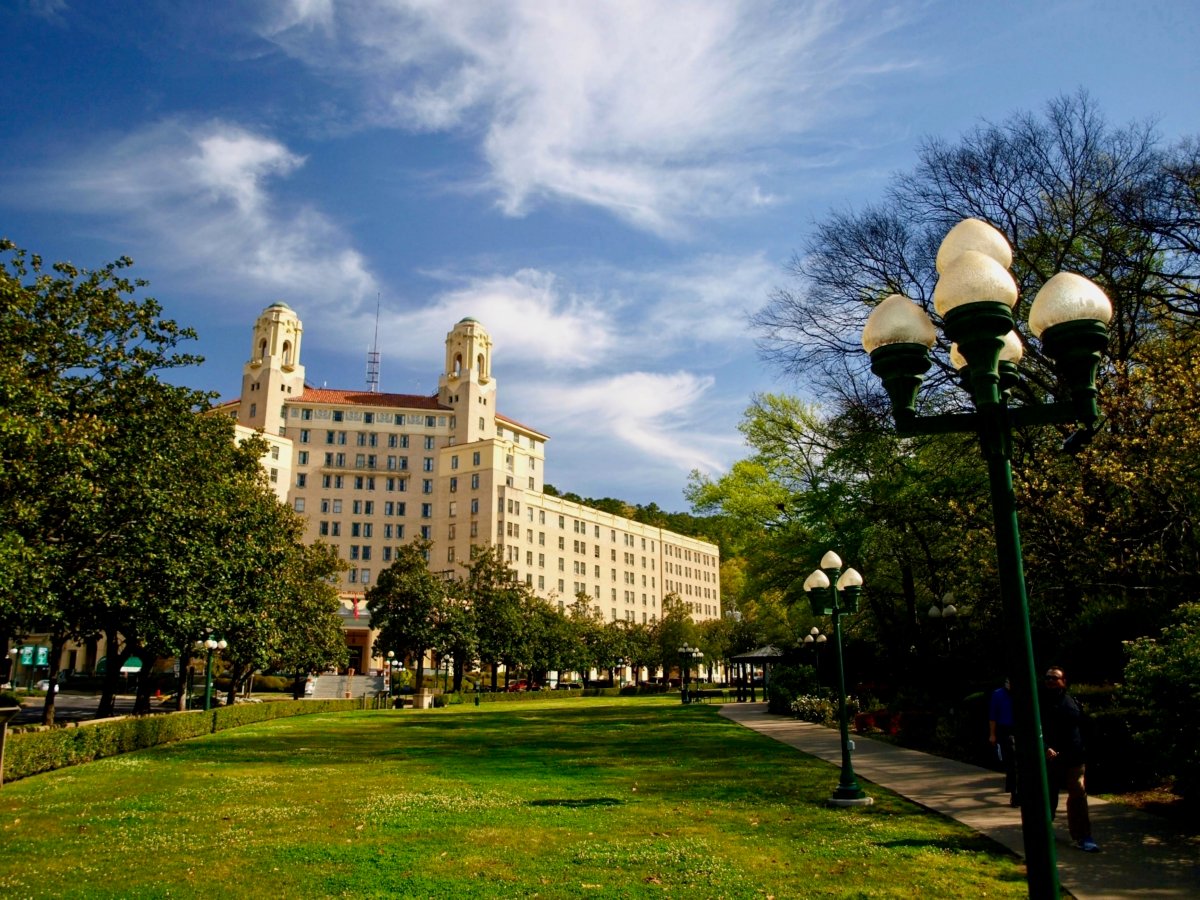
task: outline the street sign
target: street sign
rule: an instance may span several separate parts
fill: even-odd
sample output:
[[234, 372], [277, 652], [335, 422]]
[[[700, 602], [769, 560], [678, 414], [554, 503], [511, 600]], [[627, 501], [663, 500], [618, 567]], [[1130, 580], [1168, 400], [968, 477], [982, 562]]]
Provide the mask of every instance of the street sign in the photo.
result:
[[20, 663], [25, 666], [32, 665], [33, 661], [33, 656], [35, 648], [33, 645], [27, 645], [20, 648]]
[[49, 648], [44, 646], [36, 646], [36, 665], [39, 666], [49, 666]]

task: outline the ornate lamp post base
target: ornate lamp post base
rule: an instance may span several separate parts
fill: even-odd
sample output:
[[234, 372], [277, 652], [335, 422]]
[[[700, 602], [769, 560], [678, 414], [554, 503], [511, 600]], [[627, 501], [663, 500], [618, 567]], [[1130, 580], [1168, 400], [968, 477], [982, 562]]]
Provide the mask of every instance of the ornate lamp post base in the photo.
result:
[[836, 793], [827, 800], [827, 805], [841, 807], [859, 807], [872, 805], [874, 801], [872, 797], [864, 795], [857, 797], [840, 797]]

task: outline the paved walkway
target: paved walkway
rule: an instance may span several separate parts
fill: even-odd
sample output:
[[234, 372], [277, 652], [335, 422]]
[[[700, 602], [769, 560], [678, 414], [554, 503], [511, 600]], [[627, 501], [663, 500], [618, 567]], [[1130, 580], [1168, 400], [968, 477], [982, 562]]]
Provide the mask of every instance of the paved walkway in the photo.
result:
[[[1103, 847], [1100, 854], [1086, 854], [1073, 847], [1066, 832], [1065, 815], [1061, 810], [1056, 827], [1058, 869], [1062, 886], [1079, 900], [1098, 898], [1200, 898], [1200, 839], [1177, 836], [1168, 821], [1129, 807], [1090, 797], [1089, 806], [1095, 839]], [[1019, 811], [1009, 806], [1001, 773], [865, 738], [855, 737], [854, 774], [965, 824], [1023, 856]], [[841, 767], [840, 734], [835, 730], [767, 713], [764, 703], [726, 703], [720, 713], [729, 719]]]

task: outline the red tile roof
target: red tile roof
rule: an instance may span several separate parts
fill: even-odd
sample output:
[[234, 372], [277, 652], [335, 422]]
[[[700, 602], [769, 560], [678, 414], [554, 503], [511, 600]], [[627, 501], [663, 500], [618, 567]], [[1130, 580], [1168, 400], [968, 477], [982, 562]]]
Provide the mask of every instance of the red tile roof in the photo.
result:
[[[288, 398], [286, 402], [293, 403], [306, 403], [355, 405], [394, 408], [448, 411], [452, 409], [439, 403], [436, 395], [429, 396], [315, 388], [306, 386], [301, 395]], [[514, 419], [497, 413], [496, 419], [546, 439], [547, 435]], [[230, 407], [239, 403], [238, 398], [219, 404], [215, 409]]]
[[510, 425], [515, 426], [531, 433], [536, 434], [548, 440], [548, 436], [538, 430], [517, 421], [498, 412], [495, 417], [498, 420], [504, 421]]
[[433, 410], [450, 410], [438, 402], [437, 396], [399, 394], [327, 389], [319, 389], [307, 387], [299, 397], [289, 398], [287, 402], [358, 405], [382, 407]]

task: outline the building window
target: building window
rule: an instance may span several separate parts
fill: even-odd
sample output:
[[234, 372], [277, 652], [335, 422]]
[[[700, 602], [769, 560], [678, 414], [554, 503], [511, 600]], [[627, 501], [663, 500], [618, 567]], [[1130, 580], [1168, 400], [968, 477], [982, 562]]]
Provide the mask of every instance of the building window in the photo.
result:
[[471, 514], [478, 514], [479, 508], [479, 503], [478, 499], [472, 499], [470, 503], [470, 510]]
[[472, 455], [472, 464], [475, 466], [479, 466], [481, 461], [481, 455], [479, 451], [475, 451]]
[[459, 458], [456, 454], [451, 457], [451, 469], [456, 471], [459, 467]]
[[422, 518], [432, 518], [432, 503], [422, 503], [421, 506], [421, 514]]
[[433, 494], [433, 479], [424, 479], [422, 482], [422, 493], [427, 494]]
[[420, 528], [421, 538], [424, 540], [430, 540], [432, 536], [431, 526], [421, 526]]
[[307, 477], [305, 473], [298, 473], [296, 477], [296, 487], [301, 488], [305, 487], [306, 483]]

